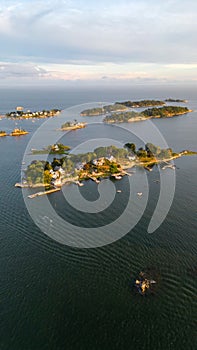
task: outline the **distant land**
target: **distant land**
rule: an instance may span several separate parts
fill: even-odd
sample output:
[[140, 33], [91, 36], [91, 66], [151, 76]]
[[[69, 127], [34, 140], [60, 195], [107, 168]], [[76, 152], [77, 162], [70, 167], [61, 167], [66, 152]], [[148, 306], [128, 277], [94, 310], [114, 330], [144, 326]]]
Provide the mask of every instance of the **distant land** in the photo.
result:
[[156, 100], [143, 100], [139, 101], [132, 101], [118, 102], [116, 103], [120, 103], [120, 104], [130, 108], [140, 108], [156, 106], [160, 106], [165, 105], [165, 102], [164, 101]]
[[[187, 107], [173, 106], [165, 106], [167, 101], [168, 102], [176, 102], [178, 103], [183, 102], [187, 102], [187, 100], [175, 99], [169, 98], [164, 101], [156, 100], [149, 100], [133, 101], [117, 102], [111, 105], [107, 105], [102, 107], [93, 108], [84, 110], [79, 114], [82, 116], [95, 116], [112, 114], [117, 113], [117, 114], [122, 112], [122, 113], [131, 111], [132, 108], [139, 108], [156, 107], [161, 106], [164, 108], [170, 107], [174, 107], [175, 108], [173, 112], [171, 113], [174, 113], [176, 108], [176, 113], [179, 113], [176, 115], [184, 114], [184, 109], [182, 109], [182, 113], [179, 108], [185, 108]], [[187, 113], [192, 111], [188, 109], [187, 109]], [[146, 115], [146, 113], [142, 112], [141, 113], [141, 114]], [[166, 116], [172, 112], [167, 112]], [[167, 110], [163, 109], [164, 114]], [[140, 121], [141, 119], [142, 121], [142, 115], [141, 117]]]
[[166, 101], [164, 102], [173, 102], [182, 103], [186, 103], [189, 101], [185, 99], [177, 99], [169, 98], [164, 100]]

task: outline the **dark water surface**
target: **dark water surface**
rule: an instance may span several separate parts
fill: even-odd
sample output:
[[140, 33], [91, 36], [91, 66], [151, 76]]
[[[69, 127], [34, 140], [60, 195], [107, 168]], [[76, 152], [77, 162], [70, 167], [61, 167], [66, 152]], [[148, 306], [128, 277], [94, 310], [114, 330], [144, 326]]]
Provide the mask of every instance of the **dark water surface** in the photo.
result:
[[[158, 199], [160, 185], [153, 181], [159, 178], [157, 168], [148, 174], [149, 188], [149, 201], [143, 216], [135, 228], [119, 241], [105, 247], [93, 249], [78, 249], [61, 245], [44, 235], [31, 219], [25, 206], [21, 190], [13, 188], [14, 184], [20, 180], [21, 163], [26, 146], [33, 133], [43, 121], [20, 121], [19, 125], [29, 130], [30, 134], [20, 138], [0, 138], [0, 238], [1, 242], [0, 271], [1, 278], [0, 301], [1, 314], [0, 325], [0, 350], [53, 350], [134, 349], [139, 348], [144, 350], [177, 349], [197, 349], [197, 235], [197, 193], [196, 189], [197, 157], [186, 157], [177, 160], [175, 199], [169, 213], [162, 225], [152, 234], [147, 233], [147, 228]], [[139, 86], [135, 88], [93, 90], [63, 89], [0, 89], [1, 102], [0, 112], [4, 113], [13, 109], [19, 104], [31, 109], [51, 108], [55, 107], [64, 108], [77, 104], [95, 101], [114, 101], [118, 100], [173, 97], [180, 98], [187, 98], [194, 112], [188, 115], [167, 120], [157, 120], [153, 123], [158, 127], [170, 146], [176, 151], [188, 148], [197, 151], [197, 98], [195, 89], [179, 87], [147, 87]], [[132, 278], [137, 277], [139, 271], [151, 269], [158, 282], [155, 294], [148, 297], [142, 297], [134, 292], [131, 287]], [[66, 214], [79, 226], [83, 224], [83, 216], [77, 216], [57, 194], [51, 195], [50, 199], [62, 216]], [[77, 144], [80, 137], [89, 138], [93, 131], [89, 127], [81, 132], [70, 133], [65, 142], [73, 146]], [[91, 200], [97, 198], [97, 186], [93, 183], [88, 183], [83, 187], [84, 195]], [[0, 130], [11, 131], [15, 125], [14, 121], [1, 119]], [[97, 129], [97, 135], [114, 136], [114, 129], [110, 127], [104, 130]], [[122, 191], [121, 195], [126, 198], [127, 178], [117, 184]], [[102, 218], [108, 221], [116, 208], [121, 211], [120, 206], [114, 202], [114, 208]], [[131, 125], [133, 132], [145, 126], [143, 122]], [[88, 225], [94, 226], [94, 220], [90, 215]], [[125, 134], [120, 134], [120, 140], [124, 141]]]

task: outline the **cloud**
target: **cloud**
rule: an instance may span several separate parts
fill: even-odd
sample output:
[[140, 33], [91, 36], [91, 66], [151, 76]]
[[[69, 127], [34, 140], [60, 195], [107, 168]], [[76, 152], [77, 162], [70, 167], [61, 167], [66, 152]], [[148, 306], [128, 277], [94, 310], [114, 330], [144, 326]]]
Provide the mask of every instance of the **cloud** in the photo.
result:
[[104, 81], [111, 79], [156, 79], [168, 79], [177, 75], [181, 78], [193, 78], [197, 54], [196, 42], [197, 30], [196, 16], [197, 12], [197, 2], [193, 0], [168, 0], [164, 2], [153, 0], [113, 0], [95, 2], [88, 0], [48, 0], [44, 1], [34, 0], [2, 0], [0, 6], [0, 32], [1, 60], [4, 68], [0, 69], [0, 77], [4, 79], [33, 77], [35, 79], [60, 79], [67, 80], [100, 79]]
[[1, 47], [4, 47], [4, 57], [11, 58], [15, 56], [21, 57], [39, 62], [56, 62], [67, 63], [72, 60], [78, 61], [101, 62], [125, 62], [178, 63], [195, 62], [197, 53], [195, 44], [197, 31], [196, 17], [197, 7], [194, 1], [189, 1], [190, 7], [187, 0], [177, 1], [167, 1], [162, 4], [155, 1], [126, 1], [122, 3], [118, 1], [102, 2], [93, 6], [90, 2], [80, 1], [48, 1], [33, 1], [14, 3], [8, 8], [2, 6], [1, 15], [4, 24], [0, 25], [1, 40], [0, 38]]
[[0, 63], [0, 79], [15, 78], [45, 78], [50, 76], [50, 74], [44, 69], [38, 66], [36, 66], [29, 64], [22, 64], [4, 63]]

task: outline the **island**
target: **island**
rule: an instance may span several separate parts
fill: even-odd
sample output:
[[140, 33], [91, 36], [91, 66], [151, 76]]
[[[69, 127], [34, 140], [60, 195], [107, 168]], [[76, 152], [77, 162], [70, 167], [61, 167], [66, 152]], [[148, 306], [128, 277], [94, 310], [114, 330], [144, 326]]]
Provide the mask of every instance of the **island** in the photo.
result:
[[187, 108], [188, 107], [172, 106], [163, 106], [165, 107], [155, 108], [150, 108], [145, 110], [140, 113], [132, 111], [128, 112], [118, 113], [112, 113], [106, 116], [103, 120], [103, 122], [108, 123], [126, 123], [140, 121], [155, 118], [169, 118], [173, 117], [178, 116], [192, 112], [193, 111]]
[[81, 116], [97, 116], [107, 114], [109, 113], [120, 112], [128, 111], [131, 108], [139, 108], [155, 106], [160, 106], [165, 105], [165, 102], [164, 101], [152, 100], [144, 100], [140, 101], [130, 101], [120, 102], [116, 102], [112, 105], [107, 105], [102, 107], [89, 109], [85, 110], [81, 112]]
[[135, 122], [145, 120], [148, 118], [141, 113], [136, 112], [132, 111], [128, 111], [130, 112], [118, 113], [112, 113], [106, 116], [105, 117], [103, 120], [104, 123], [124, 123]]
[[4, 137], [8, 135], [7, 134], [5, 131], [1, 130], [0, 131], [0, 137]]
[[165, 107], [157, 108], [149, 108], [142, 112], [144, 116], [146, 116], [152, 118], [168, 118], [185, 114], [192, 112], [193, 111], [187, 108], [188, 107], [172, 106], [163, 106]]
[[138, 101], [132, 101], [118, 102], [116, 103], [120, 103], [120, 104], [130, 108], [140, 108], [156, 106], [160, 106], [165, 105], [165, 102], [164, 101], [156, 100], [142, 100]]
[[45, 110], [39, 111], [35, 111], [33, 112], [29, 110], [25, 111], [24, 112], [23, 107], [18, 107], [17, 106], [16, 111], [10, 112], [5, 115], [7, 118], [16, 119], [26, 119], [39, 118], [37, 119], [53, 117], [58, 115], [61, 111], [62, 110], [57, 109]]
[[15, 128], [10, 134], [10, 136], [19, 136], [29, 134], [29, 132], [23, 129], [19, 128]]
[[112, 112], [119, 112], [128, 110], [128, 107], [125, 106], [119, 103], [116, 103], [112, 105], [107, 105], [102, 107], [87, 109], [81, 112], [80, 115], [83, 116], [97, 116], [105, 114]]
[[171, 102], [182, 103], [186, 103], [189, 101], [185, 99], [177, 99], [169, 98], [164, 100], [166, 101], [164, 102]]
[[72, 121], [74, 122], [67, 121], [69, 122], [66, 122], [62, 125], [60, 130], [64, 131], [75, 130], [79, 129], [84, 128], [87, 126], [87, 123], [83, 122], [77, 122], [77, 120]]
[[19, 128], [15, 128], [9, 135], [8, 133], [4, 131], [0, 131], [0, 137], [11, 136], [20, 136], [24, 135], [29, 134], [29, 132], [23, 129]]
[[31, 149], [31, 153], [35, 155], [38, 154], [67, 154], [70, 149], [72, 149], [68, 146], [64, 145], [60, 143], [55, 144], [51, 145], [50, 145], [40, 150], [35, 149]]
[[94, 151], [83, 154], [72, 154], [66, 155], [59, 159], [54, 158], [52, 162], [35, 160], [26, 168], [22, 185], [16, 187], [38, 187], [59, 188], [66, 183], [73, 182], [81, 186], [83, 180], [92, 180], [98, 183], [104, 178], [110, 178], [116, 181], [122, 179], [123, 176], [128, 175], [127, 170], [135, 166], [142, 167], [149, 170], [156, 164], [162, 164], [162, 169], [175, 167], [168, 161], [184, 156], [191, 155], [196, 155], [197, 153], [187, 150], [177, 153], [173, 152], [172, 148], [163, 149], [150, 143], [148, 143], [143, 147], [137, 149], [135, 143], [126, 143], [123, 148], [118, 148], [113, 145], [104, 147], [97, 147]]

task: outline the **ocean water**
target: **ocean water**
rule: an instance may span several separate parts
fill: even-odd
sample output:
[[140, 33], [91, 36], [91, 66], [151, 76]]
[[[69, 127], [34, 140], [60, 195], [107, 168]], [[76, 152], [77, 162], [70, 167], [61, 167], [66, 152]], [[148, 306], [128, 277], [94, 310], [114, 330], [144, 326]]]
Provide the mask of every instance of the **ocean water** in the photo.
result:
[[[20, 138], [0, 138], [0, 233], [1, 246], [0, 265], [1, 284], [0, 295], [1, 314], [0, 323], [0, 350], [80, 349], [84, 350], [95, 349], [134, 349], [138, 347], [143, 350], [178, 349], [197, 349], [197, 298], [196, 294], [197, 280], [197, 219], [197, 194], [196, 187], [197, 157], [186, 157], [176, 160], [176, 188], [173, 203], [166, 218], [160, 227], [152, 235], [146, 231], [158, 200], [159, 192], [159, 184], [154, 181], [159, 178], [158, 168], [147, 174], [149, 189], [148, 203], [145, 211], [137, 225], [121, 239], [110, 245], [93, 249], [79, 249], [60, 244], [46, 235], [35, 225], [26, 208], [21, 189], [14, 189], [14, 184], [20, 180], [21, 164], [26, 147], [34, 132], [44, 122], [40, 120], [33, 123], [29, 121], [19, 121], [18, 125], [29, 130], [30, 134]], [[189, 86], [181, 87], [173, 86], [142, 86], [119, 88], [96, 88], [89, 89], [69, 88], [8, 88], [0, 90], [0, 114], [14, 109], [18, 104], [30, 109], [59, 108], [64, 109], [78, 104], [103, 101], [115, 101], [153, 98], [160, 99], [171, 97], [189, 99], [188, 105], [194, 112], [190, 114], [168, 120], [155, 120], [153, 123], [162, 134], [169, 146], [178, 151], [185, 149], [197, 150], [197, 101], [195, 89]], [[49, 199], [59, 215], [80, 227], [93, 227], [110, 222], [124, 210], [124, 205], [128, 199], [128, 182], [126, 178], [115, 184], [122, 192], [110, 208], [100, 215], [90, 214], [85, 216], [73, 210], [59, 193], [52, 194]], [[67, 135], [61, 139], [73, 147], [89, 139], [98, 137], [115, 138], [122, 142], [127, 141], [130, 136], [126, 131], [107, 126], [97, 125]], [[140, 271], [150, 270], [157, 280], [155, 294], [143, 298], [132, 289], [132, 282]], [[97, 185], [89, 181], [81, 190], [84, 197], [92, 202], [98, 198]], [[129, 130], [135, 135], [146, 133], [147, 127], [146, 122], [132, 124]], [[15, 125], [14, 121], [3, 119], [0, 122], [0, 130], [11, 131]], [[49, 132], [48, 128], [42, 138], [45, 145], [50, 144]], [[133, 136], [137, 144], [141, 145], [141, 138]], [[140, 178], [140, 172], [136, 169], [135, 177]], [[71, 187], [64, 187], [64, 191], [73, 191]]]

